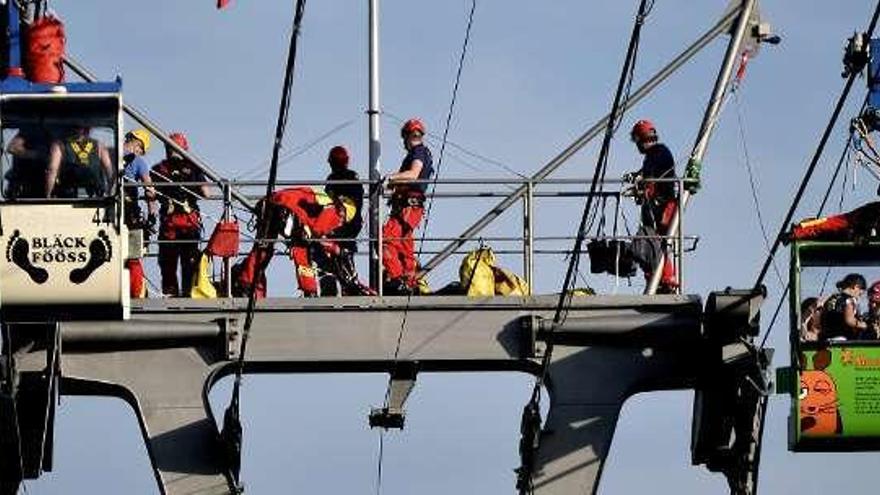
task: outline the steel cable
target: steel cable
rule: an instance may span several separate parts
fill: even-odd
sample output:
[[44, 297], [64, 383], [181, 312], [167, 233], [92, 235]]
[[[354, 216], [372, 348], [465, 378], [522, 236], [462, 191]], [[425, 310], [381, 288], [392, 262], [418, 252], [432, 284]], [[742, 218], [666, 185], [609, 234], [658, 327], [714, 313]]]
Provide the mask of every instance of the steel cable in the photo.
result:
[[[471, 0], [471, 4], [463, 42], [460, 55], [449, 107], [447, 113], [438, 160], [436, 173], [430, 185], [431, 189], [427, 199], [427, 208], [417, 256], [420, 256], [423, 248], [426, 234], [429, 225], [437, 181], [441, 173], [444, 154], [461, 79], [464, 64], [469, 44], [476, 6], [476, 0]], [[403, 313], [393, 356], [393, 368], [397, 363], [403, 338], [405, 334], [408, 313], [413, 295], [414, 288], [410, 288]], [[383, 432], [380, 428], [380, 445], [377, 472], [376, 493], [381, 493], [382, 477], [382, 470], [384, 455], [384, 439]], [[389, 406], [392, 382], [393, 377], [389, 376], [389, 380], [386, 389], [384, 404], [385, 409]]]
[[[276, 180], [280, 151], [288, 121], [295, 68], [298, 38], [300, 33], [306, 0], [296, 0], [295, 12], [291, 31], [280, 104], [272, 153], [272, 159], [266, 189], [266, 197], [258, 218], [262, 220], [267, 218], [267, 203], [273, 192]], [[241, 430], [239, 410], [240, 402], [240, 392], [249, 337], [254, 317], [258, 282], [264, 273], [264, 269], [261, 265], [256, 267], [254, 280], [250, 288], [245, 320], [242, 332], [240, 348], [236, 366], [231, 400], [224, 417], [224, 427], [227, 426], [227, 421], [237, 423], [232, 427], [237, 430], [229, 434], [240, 436]], [[257, 244], [265, 248], [267, 233], [267, 223], [260, 221], [258, 225]], [[240, 464], [234, 466], [232, 470], [237, 486]], [[240, 442], [237, 446], [239, 457], [241, 453]], [[220, 435], [225, 438], [226, 428]], [[239, 491], [242, 487], [236, 486]]]
[[[771, 249], [761, 269], [754, 285], [755, 289], [760, 289], [764, 279], [770, 267], [776, 252], [781, 244], [788, 227], [805, 192], [807, 186], [823, 153], [828, 140], [836, 124], [854, 82], [858, 74], [853, 71], [848, 77], [823, 134], [804, 175], [797, 192], [786, 215]], [[866, 32], [867, 38], [871, 38], [880, 17], [880, 1], [878, 1], [867, 31]]]

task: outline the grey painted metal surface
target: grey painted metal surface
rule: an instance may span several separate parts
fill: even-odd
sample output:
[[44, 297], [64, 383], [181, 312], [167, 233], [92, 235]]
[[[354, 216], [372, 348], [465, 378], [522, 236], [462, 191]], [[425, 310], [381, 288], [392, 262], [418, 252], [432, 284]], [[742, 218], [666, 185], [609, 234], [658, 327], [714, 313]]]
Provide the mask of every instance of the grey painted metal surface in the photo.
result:
[[[220, 453], [217, 428], [207, 401], [208, 390], [222, 376], [231, 371], [236, 327], [242, 319], [246, 300], [142, 300], [130, 322], [63, 323], [62, 394], [119, 396], [128, 402], [136, 412], [161, 493], [174, 495], [229, 493], [228, 473]], [[607, 324], [623, 333], [628, 318], [635, 329], [668, 331], [673, 317], [680, 335], [692, 335], [673, 346], [646, 349], [639, 345], [571, 346], [559, 343], [549, 372], [550, 409], [537, 454], [536, 494], [589, 493], [595, 491], [621, 406], [627, 397], [640, 391], [691, 387], [696, 373], [687, 358], [700, 334], [701, 301], [697, 296], [605, 296], [575, 297], [569, 325], [562, 330], [602, 331]], [[271, 299], [260, 301], [250, 339], [245, 371], [251, 373], [312, 372], [390, 372], [406, 298]], [[537, 373], [542, 336], [525, 323], [536, 317], [552, 318], [556, 296], [517, 298], [413, 297], [399, 356], [400, 362], [417, 363], [420, 372], [455, 371], [514, 371]], [[134, 340], [150, 338], [147, 347]], [[583, 321], [606, 322], [590, 327]], [[130, 331], [137, 339], [122, 337]]]

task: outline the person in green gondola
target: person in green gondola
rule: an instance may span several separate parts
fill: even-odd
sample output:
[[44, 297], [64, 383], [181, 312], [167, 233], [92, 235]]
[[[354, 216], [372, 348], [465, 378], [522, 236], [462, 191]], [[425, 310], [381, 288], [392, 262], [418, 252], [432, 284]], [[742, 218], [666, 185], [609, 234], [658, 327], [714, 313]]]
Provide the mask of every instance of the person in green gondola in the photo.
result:
[[801, 304], [801, 315], [800, 338], [801, 342], [814, 342], [819, 340], [821, 332], [821, 312], [822, 306], [818, 298], [814, 297], [810, 297], [803, 300]]
[[825, 341], [842, 341], [858, 339], [864, 331], [868, 329], [868, 324], [860, 319], [858, 311], [858, 303], [866, 288], [867, 284], [865, 278], [859, 273], [850, 273], [836, 284], [839, 292], [829, 297], [824, 303], [822, 313], [822, 331], [820, 338]]
[[868, 311], [863, 317], [867, 325], [867, 329], [863, 331], [860, 336], [860, 340], [880, 340], [880, 280], [873, 283], [868, 290]]

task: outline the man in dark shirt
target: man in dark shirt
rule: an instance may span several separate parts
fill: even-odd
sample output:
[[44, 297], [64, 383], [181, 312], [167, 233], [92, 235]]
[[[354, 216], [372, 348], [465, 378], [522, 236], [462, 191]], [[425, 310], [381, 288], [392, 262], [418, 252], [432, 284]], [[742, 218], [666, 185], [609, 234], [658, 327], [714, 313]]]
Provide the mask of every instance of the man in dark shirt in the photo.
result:
[[[160, 205], [158, 262], [160, 267], [163, 294], [172, 297], [189, 297], [199, 255], [199, 243], [202, 227], [198, 199], [207, 197], [209, 193], [207, 185], [196, 186], [158, 187], [157, 194]], [[157, 184], [173, 182], [206, 182], [205, 174], [192, 163], [182, 157], [171, 148], [166, 145], [166, 159], [152, 167], [151, 174], [153, 182]], [[169, 137], [183, 149], [189, 150], [188, 139], [181, 133], [173, 133]], [[179, 259], [181, 278], [178, 286], [177, 269]], [[191, 241], [189, 242], [169, 242], [163, 243], [160, 241]]]
[[49, 132], [46, 128], [38, 126], [29, 126], [21, 128], [8, 144], [6, 150], [12, 157], [12, 166], [5, 176], [7, 182], [4, 194], [8, 199], [27, 198], [39, 198], [44, 196], [44, 184], [50, 144], [53, 140]]
[[415, 252], [414, 232], [420, 223], [424, 213], [425, 194], [428, 184], [413, 182], [430, 179], [434, 172], [431, 152], [423, 142], [426, 126], [418, 119], [410, 119], [402, 125], [401, 136], [407, 153], [398, 172], [387, 177], [388, 186], [393, 192], [390, 202], [391, 210], [389, 217], [383, 228], [383, 262], [386, 291], [390, 294], [410, 293], [417, 285], [416, 275], [417, 263]]
[[[677, 207], [677, 194], [674, 182], [657, 182], [656, 179], [668, 180], [675, 179], [675, 165], [673, 156], [667, 146], [659, 142], [658, 134], [654, 124], [647, 120], [639, 120], [631, 130], [631, 138], [640, 153], [644, 155], [642, 167], [638, 172], [627, 175], [636, 182], [638, 192], [636, 199], [641, 205], [641, 225], [638, 235], [647, 236], [665, 236], [669, 234], [669, 227]], [[660, 256], [666, 256], [658, 293], [673, 293], [678, 286], [675, 267], [668, 255], [667, 242], [659, 240], [649, 243], [651, 248], [643, 250], [643, 256], [637, 256], [647, 279], [649, 280]]]
[[[364, 192], [364, 185], [351, 183], [347, 184], [329, 183], [323, 189], [333, 199], [334, 203], [346, 210], [344, 217], [350, 219], [331, 232], [329, 237], [342, 240], [331, 243], [311, 243], [312, 258], [321, 269], [323, 273], [320, 279], [321, 295], [326, 296], [338, 294], [341, 289], [341, 295], [363, 295], [364, 290], [357, 273], [354, 256], [358, 249], [356, 240], [363, 227], [362, 211]], [[344, 146], [334, 146], [329, 152], [327, 161], [332, 171], [327, 177], [327, 181], [358, 181], [359, 177], [356, 171], [349, 169], [349, 153]], [[353, 214], [348, 212], [348, 208], [354, 208]]]
[[45, 197], [58, 197], [69, 198], [102, 196], [112, 192], [116, 177], [113, 163], [108, 149], [96, 139], [90, 137], [91, 129], [85, 126], [77, 125], [68, 130], [63, 139], [54, 139], [49, 148], [49, 155], [45, 179]]
[[[352, 220], [344, 224], [332, 233], [331, 237], [348, 240], [338, 242], [339, 246], [350, 253], [356, 253], [358, 249], [356, 239], [363, 227], [362, 211], [364, 192], [363, 184], [330, 184], [325, 186], [325, 192], [338, 202], [345, 198], [354, 204], [356, 211]], [[358, 181], [359, 177], [356, 171], [349, 169], [349, 154], [344, 146], [334, 146], [328, 154], [328, 163], [332, 171], [325, 180], [332, 181]]]

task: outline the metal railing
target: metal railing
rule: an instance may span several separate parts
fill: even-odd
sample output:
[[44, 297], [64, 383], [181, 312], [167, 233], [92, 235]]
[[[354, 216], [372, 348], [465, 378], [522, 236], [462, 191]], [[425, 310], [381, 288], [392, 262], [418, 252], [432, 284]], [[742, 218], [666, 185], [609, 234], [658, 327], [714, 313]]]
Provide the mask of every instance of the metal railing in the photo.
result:
[[[535, 285], [535, 257], [541, 255], [569, 255], [572, 248], [539, 247], [543, 244], [573, 241], [576, 235], [535, 235], [535, 217], [538, 200], [586, 198], [589, 194], [586, 190], [590, 182], [584, 179], [542, 179], [517, 178], [503, 179], [460, 178], [431, 181], [413, 181], [412, 183], [435, 184], [435, 189], [429, 198], [440, 200], [509, 197], [511, 187], [525, 187], [525, 192], [521, 197], [522, 210], [519, 235], [480, 236], [475, 238], [434, 236], [416, 234], [416, 239], [423, 239], [425, 244], [440, 242], [454, 242], [460, 245], [453, 254], [465, 254], [471, 251], [463, 246], [468, 243], [518, 243], [518, 248], [492, 249], [496, 254], [517, 255], [522, 258], [522, 276], [531, 289]], [[256, 191], [265, 187], [265, 181], [233, 181], [223, 180], [218, 184], [214, 182], [156, 182], [149, 184], [138, 182], [125, 182], [124, 188], [153, 188], [160, 197], [164, 188], [210, 186], [220, 191], [197, 200], [220, 205], [213, 209], [202, 207], [204, 231], [209, 234], [213, 228], [210, 221], [228, 220], [236, 216], [234, 200], [238, 199], [259, 200], [264, 196]], [[696, 249], [700, 237], [684, 234], [683, 224], [676, 232], [665, 235], [621, 235], [617, 232], [588, 236], [588, 240], [626, 241], [657, 240], [666, 246], [665, 251], [673, 255], [681, 290], [684, 285], [684, 254]], [[603, 189], [593, 194], [607, 201], [602, 203], [602, 216], [609, 200], [613, 200], [614, 217], [622, 216], [622, 200], [636, 195], [633, 184], [622, 180], [605, 180]], [[314, 187], [332, 184], [383, 185], [366, 180], [329, 181], [325, 180], [286, 180], [277, 182], [278, 189], [290, 187]], [[222, 266], [224, 285], [222, 292], [226, 295], [232, 294], [232, 260], [224, 257]], [[360, 245], [366, 245], [378, 239], [362, 236], [355, 239], [326, 237], [302, 240], [306, 242], [335, 241], [354, 241]], [[170, 244], [196, 242], [191, 240], [164, 240], [145, 238], [144, 243], [148, 247]], [[674, 183], [681, 192], [688, 179], [655, 179], [642, 181]], [[433, 255], [444, 251], [424, 246], [417, 246], [419, 255]], [[243, 245], [251, 245], [258, 240], [242, 228], [242, 241]], [[482, 186], [477, 190], [451, 190], [453, 186]], [[390, 200], [391, 192], [385, 191], [382, 196], [384, 201]], [[677, 208], [681, 209], [681, 194], [676, 194]], [[383, 245], [379, 245], [379, 259], [370, 262], [381, 262]], [[358, 256], [368, 256], [366, 250], [359, 250]], [[205, 235], [198, 242], [203, 244], [209, 240]], [[145, 257], [155, 257], [157, 253], [147, 252]], [[238, 198], [233, 197], [232, 190], [238, 191]], [[269, 241], [284, 241], [284, 239], [265, 239]], [[369, 199], [366, 187], [364, 199]], [[243, 250], [239, 255], [246, 255], [248, 250]], [[381, 295], [382, 286], [376, 288]], [[579, 202], [577, 212], [583, 207]], [[386, 238], [382, 241], [398, 240]]]

